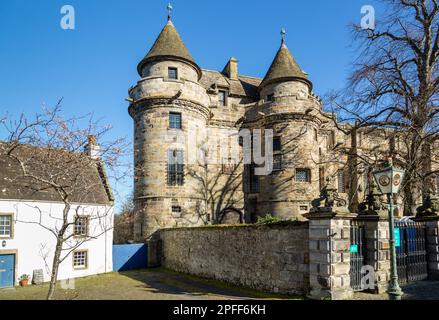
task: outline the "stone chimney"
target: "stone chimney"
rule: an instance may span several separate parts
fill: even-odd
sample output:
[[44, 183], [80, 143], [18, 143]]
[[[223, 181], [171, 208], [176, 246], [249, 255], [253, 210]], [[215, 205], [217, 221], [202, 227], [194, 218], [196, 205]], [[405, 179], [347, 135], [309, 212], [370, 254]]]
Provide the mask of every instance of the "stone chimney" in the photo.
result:
[[223, 71], [223, 74], [232, 80], [239, 80], [238, 75], [238, 61], [236, 58], [232, 57], [228, 62], [226, 66]]
[[84, 151], [90, 158], [94, 160], [98, 160], [100, 157], [100, 147], [97, 143], [97, 139], [96, 136], [92, 135], [91, 135], [89, 136], [88, 137], [88, 143], [85, 147], [85, 149]]

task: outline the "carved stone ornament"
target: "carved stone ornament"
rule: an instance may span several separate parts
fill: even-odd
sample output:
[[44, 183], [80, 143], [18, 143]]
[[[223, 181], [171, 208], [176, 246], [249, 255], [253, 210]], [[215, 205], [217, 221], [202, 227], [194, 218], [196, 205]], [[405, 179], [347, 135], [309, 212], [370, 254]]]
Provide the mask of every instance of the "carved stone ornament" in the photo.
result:
[[334, 186], [333, 181], [327, 177], [325, 186], [321, 189], [320, 197], [312, 201], [312, 207], [310, 213], [325, 212], [349, 213], [346, 200], [340, 198], [336, 188]]

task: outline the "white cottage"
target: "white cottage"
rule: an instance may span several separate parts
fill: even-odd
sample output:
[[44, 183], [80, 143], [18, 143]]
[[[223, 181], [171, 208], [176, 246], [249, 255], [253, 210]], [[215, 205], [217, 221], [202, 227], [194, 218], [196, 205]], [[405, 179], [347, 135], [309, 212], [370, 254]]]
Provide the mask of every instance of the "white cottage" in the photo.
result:
[[42, 179], [33, 179], [28, 176], [24, 177], [20, 163], [14, 160], [19, 159], [33, 175], [45, 178], [60, 185], [64, 185], [71, 206], [68, 212], [69, 225], [66, 234], [68, 238], [63, 247], [58, 275], [58, 281], [113, 271], [112, 270], [113, 214], [113, 198], [103, 165], [99, 158], [99, 147], [95, 144], [95, 139], [91, 138], [85, 153], [73, 153], [60, 150], [55, 151], [27, 146], [21, 146], [14, 151], [15, 159], [0, 154], [0, 288], [10, 287], [18, 284], [18, 278], [24, 274], [32, 275], [42, 273], [45, 282], [50, 280], [53, 257], [57, 239], [55, 235], [62, 225], [65, 204], [60, 197], [58, 190], [42, 183]]

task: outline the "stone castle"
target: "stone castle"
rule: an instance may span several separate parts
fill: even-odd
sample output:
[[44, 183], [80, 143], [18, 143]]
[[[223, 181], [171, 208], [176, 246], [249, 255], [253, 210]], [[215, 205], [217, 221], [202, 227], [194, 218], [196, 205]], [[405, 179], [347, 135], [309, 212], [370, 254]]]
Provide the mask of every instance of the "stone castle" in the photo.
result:
[[[201, 69], [189, 52], [170, 18], [150, 50], [137, 67], [141, 79], [129, 91], [129, 114], [134, 119], [135, 179], [135, 239], [144, 239], [160, 228], [194, 226], [218, 223], [251, 223], [268, 214], [284, 218], [301, 220], [329, 178], [349, 204], [355, 208], [363, 199], [371, 178], [369, 169], [358, 164], [356, 154], [364, 154], [370, 157], [387, 148], [385, 133], [376, 131], [345, 134], [341, 127], [346, 125], [335, 125], [332, 114], [323, 112], [321, 99], [313, 93], [313, 84], [293, 57], [287, 46], [283, 31], [280, 47], [264, 79], [241, 75], [238, 71], [238, 61], [232, 57], [221, 72]], [[246, 144], [238, 135], [230, 133], [248, 130], [273, 129], [273, 171], [267, 175], [255, 175], [256, 165], [242, 163], [242, 157]], [[200, 153], [205, 157], [216, 156], [216, 161], [192, 162], [188, 158]]]

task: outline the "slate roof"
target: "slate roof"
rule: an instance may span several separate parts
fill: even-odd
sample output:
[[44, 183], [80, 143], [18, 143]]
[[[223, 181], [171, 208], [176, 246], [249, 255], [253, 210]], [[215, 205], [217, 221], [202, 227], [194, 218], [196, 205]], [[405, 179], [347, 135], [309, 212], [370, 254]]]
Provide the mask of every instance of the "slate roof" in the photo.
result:
[[259, 98], [258, 88], [262, 80], [263, 79], [240, 75], [238, 80], [232, 80], [227, 77], [222, 73], [217, 71], [202, 69], [202, 76], [200, 80], [200, 84], [207, 89], [212, 88], [216, 84], [220, 87], [228, 87], [230, 95], [245, 97], [251, 97], [257, 99]]
[[268, 84], [280, 81], [297, 80], [297, 79], [304, 80], [312, 89], [312, 85], [308, 78], [307, 74], [303, 71], [293, 57], [284, 42], [282, 44], [273, 61], [265, 77], [260, 86], [261, 89]]
[[20, 164], [14, 159], [6, 155], [5, 150], [9, 150], [9, 144], [0, 141], [0, 200], [17, 200], [61, 202], [60, 196], [55, 189], [40, 180], [45, 179], [58, 184], [64, 186], [69, 195], [69, 201], [73, 203], [94, 204], [112, 204], [114, 199], [108, 182], [103, 164], [99, 161], [94, 160], [81, 153], [73, 153], [61, 150], [39, 148], [28, 145], [19, 145], [11, 154], [22, 161], [28, 173], [39, 178], [24, 177]]
[[199, 76], [201, 76], [201, 70], [195, 61], [187, 48], [184, 43], [181, 37], [173, 24], [171, 20], [169, 20], [161, 32], [150, 50], [144, 58], [138, 65], [138, 71], [140, 75], [142, 66], [149, 61], [157, 59], [166, 58], [176, 58], [179, 60], [183, 60], [191, 64], [198, 70]]

